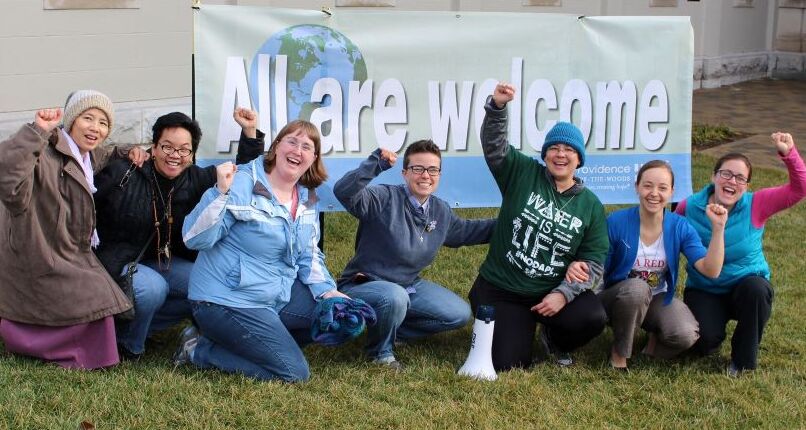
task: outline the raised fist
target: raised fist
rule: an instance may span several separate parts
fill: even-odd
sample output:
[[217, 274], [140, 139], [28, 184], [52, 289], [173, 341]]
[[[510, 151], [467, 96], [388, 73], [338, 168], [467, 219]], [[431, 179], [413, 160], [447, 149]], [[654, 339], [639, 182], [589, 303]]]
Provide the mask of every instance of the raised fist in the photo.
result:
[[217, 181], [216, 185], [218, 189], [222, 194], [228, 192], [232, 184], [235, 174], [237, 171], [237, 167], [234, 163], [230, 162], [224, 162], [216, 167]]
[[34, 123], [42, 129], [48, 133], [58, 126], [62, 119], [62, 110], [59, 108], [54, 108], [52, 109], [42, 109], [38, 111], [35, 116]]
[[239, 107], [234, 110], [233, 117], [234, 119], [242, 129], [247, 138], [255, 138], [258, 124], [258, 115], [256, 112], [245, 108]]
[[516, 91], [513, 85], [505, 82], [499, 82], [496, 86], [492, 97], [494, 102], [498, 108], [503, 108], [509, 101], [513, 100]]
[[395, 164], [397, 158], [397, 154], [394, 152], [387, 149], [381, 149], [380, 157], [381, 159], [386, 161], [390, 166]]
[[771, 140], [775, 145], [778, 152], [783, 155], [786, 156], [794, 145], [794, 141], [792, 135], [788, 133], [776, 132], [771, 135]]
[[712, 203], [708, 204], [705, 211], [707, 216], [711, 222], [713, 227], [718, 227], [723, 228], [726, 224], [728, 216], [728, 210], [720, 204]]

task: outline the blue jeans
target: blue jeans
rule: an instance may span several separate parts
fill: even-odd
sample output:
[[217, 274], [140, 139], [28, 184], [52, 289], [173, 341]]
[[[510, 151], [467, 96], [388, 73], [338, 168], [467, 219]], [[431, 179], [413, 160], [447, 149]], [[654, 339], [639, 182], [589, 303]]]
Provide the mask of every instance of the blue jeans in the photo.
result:
[[177, 257], [172, 257], [170, 270], [165, 272], [160, 271], [156, 260], [141, 261], [133, 278], [133, 286], [135, 298], [135, 319], [119, 327], [117, 331], [117, 341], [131, 353], [140, 354], [144, 352], [146, 338], [152, 332], [166, 329], [191, 316], [191, 310], [190, 303], [187, 298], [188, 290], [188, 282], [193, 263]]
[[442, 286], [423, 279], [419, 279], [412, 285], [417, 292], [409, 294], [403, 286], [387, 281], [371, 281], [359, 284], [347, 283], [340, 290], [352, 298], [360, 298], [374, 308], [378, 318], [377, 324], [368, 328], [366, 351], [371, 358], [380, 359], [392, 356], [395, 339], [408, 340], [462, 327], [468, 323], [472, 317], [469, 305], [457, 295]]
[[201, 368], [216, 368], [226, 372], [243, 374], [250, 377], [262, 380], [278, 379], [287, 382], [300, 382], [308, 380], [310, 376], [309, 367], [300, 347], [311, 340], [310, 332], [316, 303], [313, 298], [308, 287], [296, 281], [292, 286], [290, 301], [278, 314], [273, 308], [234, 308], [207, 302], [192, 302], [193, 313], [201, 335], [192, 357], [193, 364]]

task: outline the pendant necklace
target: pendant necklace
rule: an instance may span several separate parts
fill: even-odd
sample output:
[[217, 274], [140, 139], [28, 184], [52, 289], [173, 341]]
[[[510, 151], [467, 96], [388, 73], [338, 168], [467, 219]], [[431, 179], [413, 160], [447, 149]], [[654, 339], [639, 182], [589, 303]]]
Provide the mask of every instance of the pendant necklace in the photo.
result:
[[[173, 218], [172, 213], [172, 197], [174, 190], [173, 185], [168, 193], [167, 202], [164, 197], [159, 183], [154, 172], [152, 172], [153, 177], [152, 190], [152, 204], [154, 220], [154, 224], [156, 231], [156, 246], [158, 266], [161, 271], [167, 271], [170, 269], [171, 257], [171, 246]], [[167, 221], [167, 240], [161, 246], [161, 231], [162, 221]], [[163, 216], [160, 218], [158, 214], [156, 198], [158, 195], [163, 209]], [[165, 266], [163, 266], [162, 257], [166, 258]]]
[[575, 194], [567, 201], [561, 206], [560, 207], [558, 199], [554, 192], [552, 192], [552, 198], [554, 201], [554, 205], [559, 208], [558, 210], [560, 211], [564, 211], [564, 208], [570, 203], [573, 201], [577, 194]]
[[429, 215], [424, 209], [424, 213], [426, 216], [425, 222], [423, 227], [419, 235], [419, 240], [422, 244], [424, 241], [424, 234], [427, 230], [429, 232], [433, 230], [434, 226], [431, 226], [432, 221], [429, 221], [428, 216]]

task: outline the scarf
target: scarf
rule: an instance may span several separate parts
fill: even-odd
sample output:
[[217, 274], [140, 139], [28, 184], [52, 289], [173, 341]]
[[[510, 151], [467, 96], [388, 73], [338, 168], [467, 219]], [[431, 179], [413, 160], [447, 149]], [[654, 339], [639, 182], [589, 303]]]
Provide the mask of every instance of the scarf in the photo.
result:
[[[94, 175], [89, 151], [82, 156], [77, 145], [69, 134], [62, 128], [61, 131], [67, 142], [72, 154], [81, 167], [87, 182], [90, 192], [94, 194], [97, 190], [94, 184]], [[92, 248], [97, 248], [100, 242], [99, 237], [97, 233], [97, 229], [94, 228], [91, 237], [91, 244]]]
[[378, 321], [375, 312], [367, 303], [360, 299], [352, 299], [341, 297], [331, 297], [318, 302], [314, 311], [314, 321], [311, 328], [311, 336], [316, 343], [328, 346], [338, 345], [359, 336], [363, 331], [367, 324], [373, 325]]

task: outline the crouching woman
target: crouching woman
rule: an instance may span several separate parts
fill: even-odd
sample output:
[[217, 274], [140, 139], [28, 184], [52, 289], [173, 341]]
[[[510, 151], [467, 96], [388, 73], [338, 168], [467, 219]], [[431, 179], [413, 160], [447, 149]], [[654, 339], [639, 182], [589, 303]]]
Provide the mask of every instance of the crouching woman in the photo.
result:
[[183, 334], [175, 361], [179, 364], [188, 361], [201, 368], [214, 368], [263, 380], [302, 381], [309, 379], [309, 367], [300, 347], [309, 341], [316, 299], [341, 296], [324, 263], [324, 257], [317, 245], [320, 231], [315, 190], [327, 177], [321, 157], [319, 132], [310, 122], [295, 120], [282, 129], [265, 155], [236, 169], [231, 164], [219, 166], [217, 185], [206, 192], [200, 202], [185, 220], [182, 233], [187, 247], [200, 251], [190, 277], [189, 298], [192, 302], [193, 315], [198, 325], [198, 334], [191, 329]]

